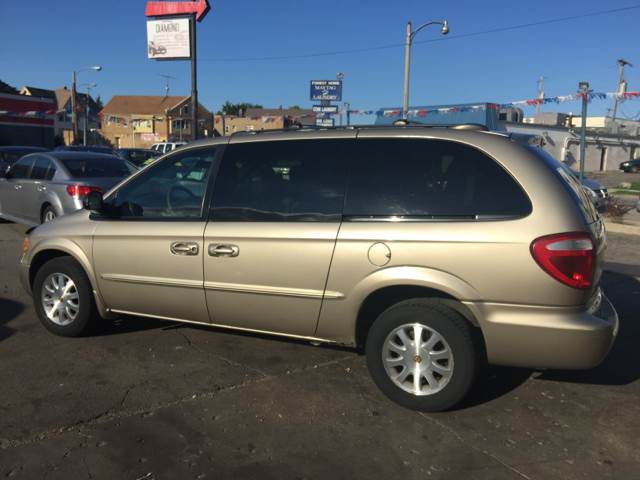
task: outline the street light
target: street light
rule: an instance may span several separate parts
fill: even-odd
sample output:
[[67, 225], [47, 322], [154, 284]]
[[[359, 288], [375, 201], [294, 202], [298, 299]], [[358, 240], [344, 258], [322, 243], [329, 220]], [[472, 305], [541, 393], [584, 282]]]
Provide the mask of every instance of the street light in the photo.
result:
[[87, 95], [85, 101], [85, 116], [83, 126], [83, 145], [86, 146], [87, 144], [87, 126], [89, 118], [89, 105], [90, 95], [91, 89], [97, 87], [97, 83], [86, 83], [81, 86], [86, 86], [87, 90]]
[[446, 36], [449, 32], [448, 20], [436, 21], [428, 22], [422, 25], [415, 30], [412, 30], [412, 23], [408, 21], [406, 31], [405, 56], [404, 89], [403, 104], [402, 114], [405, 121], [408, 117], [409, 101], [409, 82], [410, 72], [411, 48], [414, 37], [424, 28], [431, 25], [441, 25], [441, 34]]
[[71, 94], [72, 110], [72, 121], [73, 141], [77, 140], [77, 116], [76, 107], [77, 101], [76, 94], [76, 90], [77, 74], [83, 71], [90, 71], [88, 70], [101, 71], [103, 66], [96, 65], [82, 68], [78, 70], [74, 70], [72, 74], [72, 90]]

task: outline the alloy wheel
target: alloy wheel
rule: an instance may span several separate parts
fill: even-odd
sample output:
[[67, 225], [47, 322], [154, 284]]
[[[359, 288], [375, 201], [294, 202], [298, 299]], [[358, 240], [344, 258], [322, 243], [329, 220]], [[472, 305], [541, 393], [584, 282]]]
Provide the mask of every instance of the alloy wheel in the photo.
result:
[[383, 365], [388, 376], [396, 386], [409, 393], [418, 396], [432, 395], [443, 389], [449, 382], [452, 376], [454, 368], [454, 360], [452, 350], [443, 336], [435, 330], [425, 325], [418, 323], [403, 324], [391, 331], [384, 341], [382, 352]]

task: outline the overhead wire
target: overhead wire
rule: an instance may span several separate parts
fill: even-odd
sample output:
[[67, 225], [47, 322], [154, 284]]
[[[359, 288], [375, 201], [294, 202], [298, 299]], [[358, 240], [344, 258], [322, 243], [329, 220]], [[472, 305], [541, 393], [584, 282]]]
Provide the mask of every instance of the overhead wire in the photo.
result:
[[[489, 29], [485, 30], [416, 41], [412, 44], [423, 44], [454, 40], [505, 32], [521, 29], [556, 23], [628, 11], [640, 8], [640, 4], [629, 6], [561, 17], [514, 25]], [[224, 58], [200, 58], [199, 61], [226, 63], [241, 62], [264, 61], [290, 60], [362, 53], [403, 47], [405, 43], [394, 43], [385, 45], [339, 50], [286, 55], [260, 56], [252, 57]]]

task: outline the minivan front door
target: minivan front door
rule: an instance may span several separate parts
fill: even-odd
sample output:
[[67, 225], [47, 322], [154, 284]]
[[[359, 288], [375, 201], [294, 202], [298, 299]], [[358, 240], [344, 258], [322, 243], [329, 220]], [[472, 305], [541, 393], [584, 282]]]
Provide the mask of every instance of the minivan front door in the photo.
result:
[[113, 312], [208, 323], [209, 319], [203, 289], [203, 257], [206, 253], [203, 241], [206, 219], [203, 206], [206, 202], [207, 187], [216, 152], [214, 147], [184, 150], [157, 163], [124, 185], [104, 201], [112, 208], [111, 217], [95, 219], [93, 255], [99, 289], [108, 308]]
[[342, 296], [340, 292], [325, 292], [325, 285], [340, 224], [346, 179], [346, 166], [342, 159], [342, 147], [351, 142], [352, 132], [341, 132], [335, 140], [308, 140], [231, 143], [226, 149], [215, 184], [210, 221], [205, 229], [204, 284], [211, 323], [245, 329], [307, 337], [314, 335], [323, 300], [334, 301]]

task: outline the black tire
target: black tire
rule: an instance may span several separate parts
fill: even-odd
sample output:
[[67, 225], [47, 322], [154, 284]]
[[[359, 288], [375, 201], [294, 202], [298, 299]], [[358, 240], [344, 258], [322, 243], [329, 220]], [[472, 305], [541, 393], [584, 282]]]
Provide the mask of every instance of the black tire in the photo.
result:
[[[460, 402], [469, 392], [483, 363], [481, 346], [473, 326], [457, 312], [437, 299], [417, 298], [397, 303], [382, 313], [374, 322], [368, 334], [365, 348], [368, 368], [374, 381], [381, 391], [391, 400], [409, 409], [422, 411], [435, 412], [450, 409]], [[401, 325], [419, 323], [432, 329], [441, 335], [448, 344], [453, 355], [453, 371], [448, 381], [440, 391], [426, 395], [415, 395], [404, 390], [392, 381], [383, 364], [383, 347], [388, 335]]]
[[[37, 272], [34, 280], [32, 289], [35, 308], [41, 323], [51, 332], [57, 335], [67, 337], [76, 337], [87, 333], [97, 315], [91, 284], [84, 270], [73, 258], [65, 256], [52, 259], [44, 264]], [[50, 275], [60, 273], [65, 275], [71, 279], [75, 285], [78, 296], [78, 309], [75, 317], [68, 325], [59, 325], [47, 317], [43, 306], [42, 297], [43, 285]]]
[[57, 217], [57, 213], [56, 212], [51, 205], [47, 205], [43, 211], [42, 212], [41, 219], [41, 223], [45, 223], [48, 216], [48, 215], [52, 215], [53, 217], [50, 221], [56, 218]]

